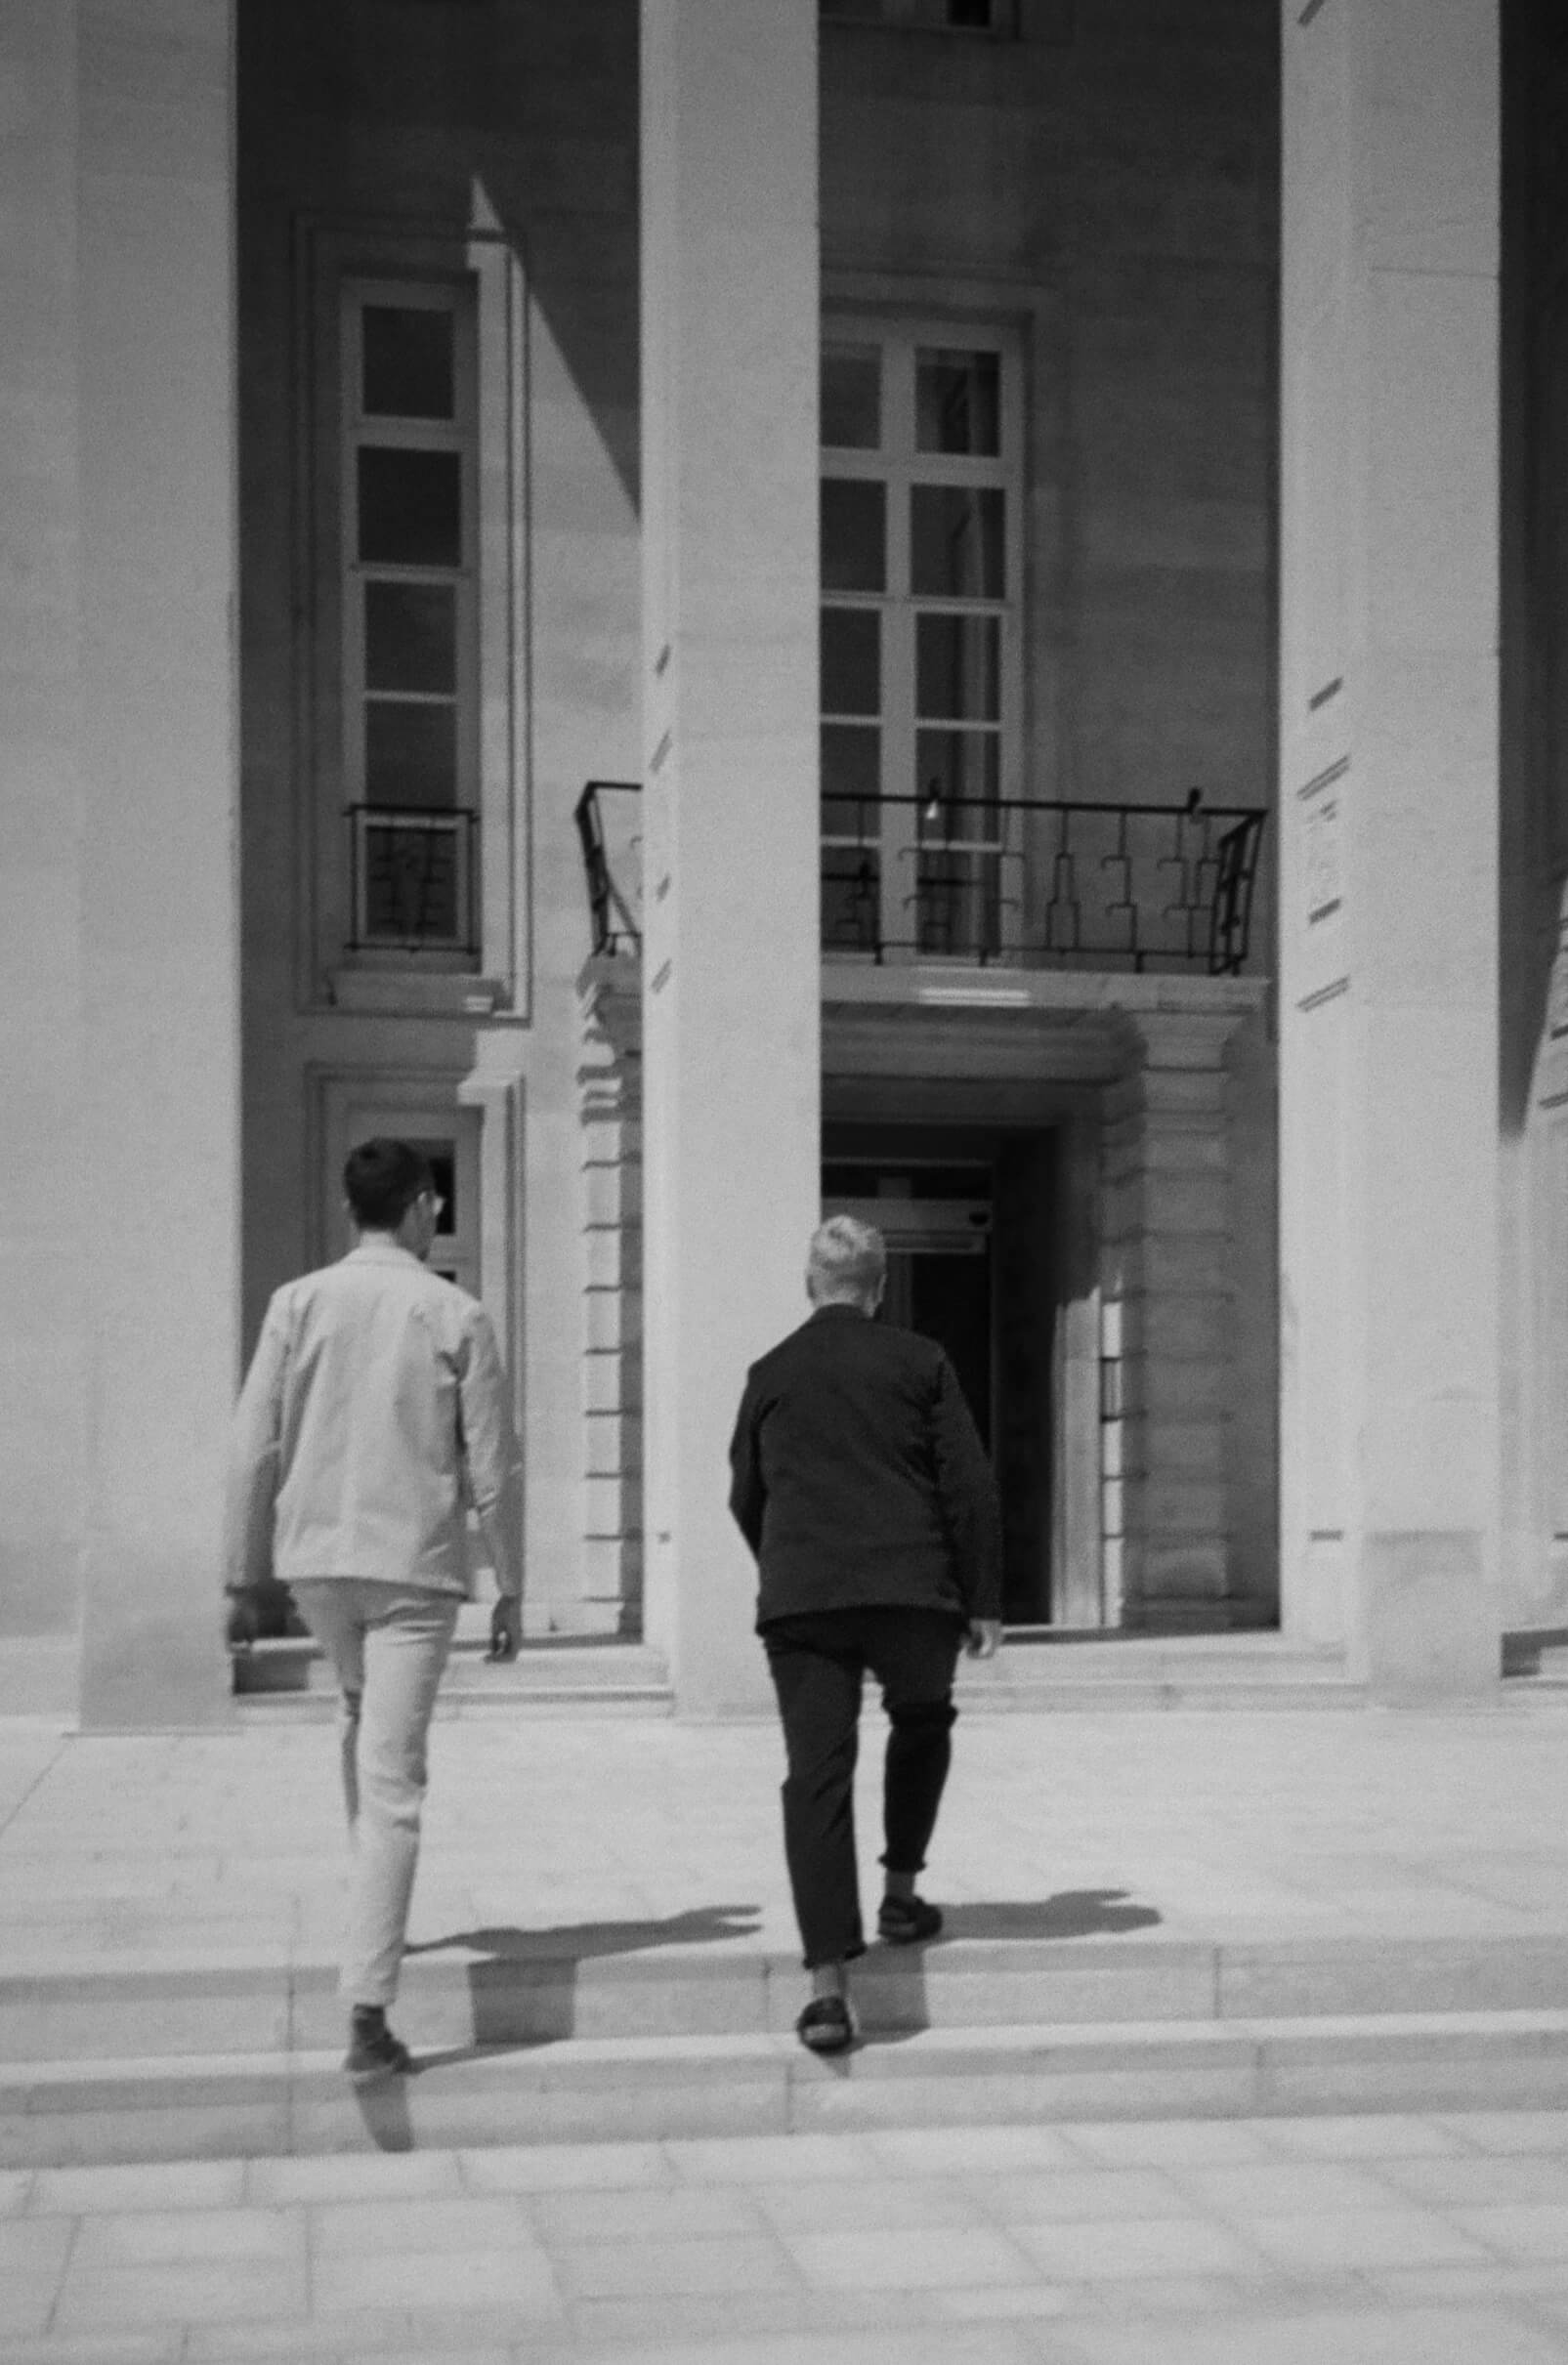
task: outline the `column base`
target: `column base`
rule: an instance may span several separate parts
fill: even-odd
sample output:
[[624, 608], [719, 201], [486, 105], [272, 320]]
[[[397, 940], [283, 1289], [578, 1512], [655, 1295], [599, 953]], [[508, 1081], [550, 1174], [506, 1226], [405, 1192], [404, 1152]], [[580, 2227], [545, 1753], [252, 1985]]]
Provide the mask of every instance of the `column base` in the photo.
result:
[[1501, 1649], [1497, 1609], [1487, 1578], [1484, 1540], [1478, 1531], [1372, 1531], [1363, 1538], [1358, 1565], [1360, 1669], [1374, 1699], [1388, 1705], [1485, 1704], [1498, 1694], [1501, 1676]]

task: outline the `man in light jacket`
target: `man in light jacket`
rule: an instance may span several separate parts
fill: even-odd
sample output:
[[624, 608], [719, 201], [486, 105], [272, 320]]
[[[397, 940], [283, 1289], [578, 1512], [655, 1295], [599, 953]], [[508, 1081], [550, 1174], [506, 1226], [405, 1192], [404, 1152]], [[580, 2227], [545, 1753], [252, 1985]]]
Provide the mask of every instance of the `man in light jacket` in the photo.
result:
[[346, 1257], [275, 1292], [234, 1416], [229, 1478], [226, 1569], [233, 1631], [243, 1632], [254, 1588], [271, 1577], [286, 1584], [335, 1670], [341, 1694], [341, 1769], [353, 1852], [342, 1991], [351, 2014], [346, 2071], [358, 2081], [407, 2070], [411, 2057], [385, 2021], [398, 1982], [418, 1851], [428, 1727], [460, 1604], [468, 1592], [467, 1509], [476, 1510], [499, 1585], [491, 1623], [492, 1652], [510, 1658], [518, 1648], [522, 1587], [522, 1463], [493, 1329], [472, 1297], [426, 1268], [442, 1204], [427, 1161], [407, 1143], [377, 1137], [352, 1152], [343, 1179], [356, 1244]]
[[884, 1773], [884, 1889], [878, 1934], [890, 1944], [921, 1943], [941, 1931], [942, 1912], [915, 1893], [950, 1764], [954, 1679], [959, 1649], [989, 1659], [1000, 1640], [1001, 1522], [996, 1484], [948, 1356], [933, 1340], [874, 1320], [885, 1288], [886, 1244], [872, 1227], [840, 1215], [824, 1223], [810, 1242], [806, 1279], [812, 1316], [750, 1369], [732, 1442], [732, 1510], [759, 1565], [758, 1625], [778, 1697], [788, 1763], [783, 1795], [786, 1861], [813, 1996], [795, 2024], [802, 2043], [817, 2052], [842, 2051], [857, 2034], [847, 1985], [847, 1963], [864, 1952], [852, 1798], [863, 1685], [868, 1669], [878, 1678], [890, 1723]]

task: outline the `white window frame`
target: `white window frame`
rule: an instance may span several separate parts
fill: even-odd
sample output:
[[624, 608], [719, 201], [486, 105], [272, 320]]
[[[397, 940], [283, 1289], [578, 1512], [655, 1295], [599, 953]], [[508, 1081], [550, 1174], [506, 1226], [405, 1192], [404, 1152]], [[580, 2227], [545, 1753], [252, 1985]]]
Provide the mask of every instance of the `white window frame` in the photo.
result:
[[[873, 480], [886, 487], [886, 587], [882, 593], [823, 591], [822, 607], [873, 610], [881, 616], [879, 787], [883, 799], [916, 795], [916, 617], [927, 612], [996, 615], [998, 619], [998, 797], [1005, 799], [1023, 794], [1023, 629], [1025, 447], [1022, 357], [1018, 335], [1006, 326], [936, 315], [890, 317], [833, 310], [823, 319], [824, 344], [875, 345], [881, 353], [881, 443], [876, 450], [823, 445], [823, 479]], [[910, 496], [918, 485], [998, 487], [1004, 495], [1004, 574], [1001, 600], [915, 594], [911, 587]], [[991, 456], [917, 451], [915, 444], [915, 358], [919, 350], [995, 351], [999, 362], [999, 453]], [[878, 847], [879, 933], [890, 959], [941, 957], [914, 949], [919, 846], [914, 808], [884, 802]], [[1024, 894], [1024, 835], [1015, 813], [1002, 833], [997, 854], [1001, 927], [998, 953], [1016, 947]], [[828, 958], [856, 957], [841, 948], [824, 947]], [[823, 721], [865, 722], [871, 718], [825, 715]], [[987, 730], [978, 720], [955, 728]]]
[[[479, 495], [477, 352], [472, 290], [461, 281], [354, 275], [340, 283], [341, 421], [338, 541], [342, 636], [342, 771], [345, 810], [353, 816], [352, 878], [359, 883], [358, 908], [351, 909], [345, 957], [354, 963], [403, 957], [415, 964], [432, 959], [479, 966], [480, 868], [486, 855], [481, 837]], [[451, 814], [410, 816], [405, 825], [429, 835], [450, 834], [458, 886], [453, 936], [413, 943], [395, 935], [372, 938], [362, 898], [368, 837], [374, 824], [366, 811], [364, 588], [379, 581], [451, 586], [456, 612], [455, 690], [452, 697], [417, 692], [374, 694], [401, 703], [455, 706], [456, 773]], [[358, 523], [359, 453], [366, 447], [453, 452], [459, 458], [461, 542], [457, 567], [413, 566], [360, 560]], [[363, 411], [362, 328], [364, 311], [377, 307], [444, 313], [453, 320], [453, 412], [450, 421], [401, 418]]]
[[[466, 233], [447, 223], [373, 221], [301, 214], [295, 222], [292, 268], [297, 366], [291, 548], [294, 612], [301, 621], [295, 671], [294, 835], [297, 988], [301, 1008], [452, 1020], [466, 1025], [497, 1013], [528, 1015], [532, 965], [528, 882], [530, 867], [532, 739], [530, 728], [529, 444], [530, 295], [522, 256], [481, 195]], [[343, 289], [350, 283], [461, 292], [471, 316], [478, 496], [472, 503], [478, 619], [477, 754], [471, 793], [478, 818], [479, 955], [435, 950], [409, 954], [389, 944], [352, 952], [349, 736], [345, 731], [344, 487], [346, 377]]]
[[353, 1238], [343, 1202], [342, 1169], [350, 1151], [359, 1143], [378, 1135], [450, 1148], [455, 1178], [451, 1232], [437, 1233], [429, 1259], [430, 1269], [458, 1284], [477, 1299], [482, 1295], [481, 1113], [460, 1103], [460, 1075], [390, 1075], [365, 1070], [315, 1072], [317, 1198], [314, 1251], [321, 1262], [344, 1254]]

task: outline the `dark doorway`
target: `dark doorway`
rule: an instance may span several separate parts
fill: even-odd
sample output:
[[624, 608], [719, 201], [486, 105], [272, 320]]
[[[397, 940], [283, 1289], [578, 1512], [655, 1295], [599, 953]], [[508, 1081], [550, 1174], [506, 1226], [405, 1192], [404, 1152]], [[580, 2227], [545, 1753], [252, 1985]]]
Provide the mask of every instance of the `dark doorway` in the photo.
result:
[[885, 1318], [939, 1341], [949, 1354], [988, 1452], [994, 1443], [993, 1288], [989, 1241], [975, 1253], [891, 1252]]
[[889, 1272], [883, 1318], [937, 1339], [950, 1356], [998, 1477], [1004, 1515], [1004, 1619], [1009, 1626], [1040, 1626], [1051, 1622], [1053, 1277], [1049, 1135], [1003, 1136], [833, 1126], [825, 1135], [824, 1211], [848, 1211], [877, 1225], [888, 1241]]

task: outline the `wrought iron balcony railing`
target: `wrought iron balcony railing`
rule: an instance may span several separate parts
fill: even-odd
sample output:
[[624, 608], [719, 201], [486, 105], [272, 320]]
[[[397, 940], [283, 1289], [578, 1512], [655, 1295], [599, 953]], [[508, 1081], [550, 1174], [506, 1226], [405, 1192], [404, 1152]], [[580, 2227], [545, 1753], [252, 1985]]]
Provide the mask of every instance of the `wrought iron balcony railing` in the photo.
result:
[[356, 805], [349, 808], [353, 918], [350, 949], [478, 952], [478, 815], [463, 809]]
[[[822, 945], [826, 956], [870, 960], [950, 959], [984, 965], [1239, 974], [1247, 960], [1254, 884], [1265, 815], [1261, 808], [1208, 806], [1195, 788], [1180, 805], [1062, 803], [1041, 799], [823, 797], [821, 837]], [[577, 806], [596, 953], [638, 949], [641, 849], [632, 782], [589, 782]], [[614, 814], [600, 799], [614, 790]]]
[[640, 797], [640, 783], [610, 781], [589, 781], [573, 812], [582, 852], [589, 903], [593, 952], [599, 954], [640, 950], [642, 933], [627, 893], [641, 906], [642, 851], [640, 808], [631, 801]]

